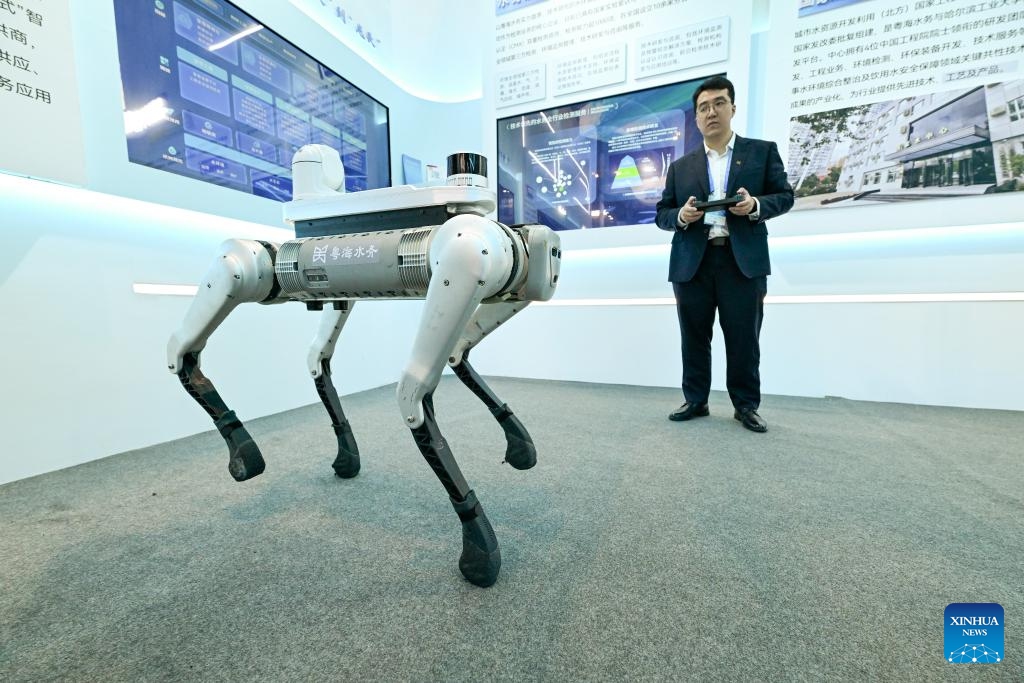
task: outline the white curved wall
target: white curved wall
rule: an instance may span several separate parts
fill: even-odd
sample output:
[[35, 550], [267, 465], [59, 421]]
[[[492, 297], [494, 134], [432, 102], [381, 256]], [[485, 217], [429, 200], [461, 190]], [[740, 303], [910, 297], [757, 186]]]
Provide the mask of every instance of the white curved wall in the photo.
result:
[[[1024, 365], [1018, 361], [1020, 341], [1024, 336], [1024, 293], [1020, 284], [1024, 266], [1024, 222], [847, 234], [769, 237], [773, 263], [762, 336], [762, 389], [765, 394], [832, 396], [874, 401], [1024, 410]], [[644, 228], [654, 245], [564, 250], [559, 289], [551, 304], [531, 306], [474, 351], [474, 363], [481, 373], [592, 382], [677, 387], [682, 383], [678, 325], [667, 273], [668, 247], [657, 228]], [[724, 390], [725, 354], [718, 331], [713, 343], [714, 390]], [[993, 293], [1009, 293], [1005, 300], [990, 300]]]

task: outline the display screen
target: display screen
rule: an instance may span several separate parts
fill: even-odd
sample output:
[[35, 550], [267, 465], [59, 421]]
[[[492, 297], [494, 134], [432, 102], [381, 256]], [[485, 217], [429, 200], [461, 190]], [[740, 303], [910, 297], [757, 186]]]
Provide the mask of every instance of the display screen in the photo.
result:
[[346, 172], [345, 187], [349, 192], [390, 186], [388, 108], [225, 0], [114, 0], [129, 160], [141, 164], [281, 201], [292, 199], [291, 160], [296, 149], [310, 143], [325, 144], [339, 151]]
[[692, 96], [703, 78], [641, 90], [499, 119], [497, 125], [498, 187], [498, 220], [506, 224], [539, 223], [556, 230], [566, 230], [654, 223], [656, 206], [665, 187], [665, 178], [669, 164], [701, 143], [702, 138], [695, 124]]

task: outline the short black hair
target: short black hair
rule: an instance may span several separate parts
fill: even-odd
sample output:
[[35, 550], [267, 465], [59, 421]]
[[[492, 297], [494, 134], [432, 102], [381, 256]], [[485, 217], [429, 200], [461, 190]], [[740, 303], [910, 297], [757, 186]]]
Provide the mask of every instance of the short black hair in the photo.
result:
[[707, 79], [699, 85], [692, 97], [694, 109], [696, 109], [699, 95], [703, 92], [709, 90], [720, 90], [724, 89], [728, 90], [728, 94], [731, 102], [735, 105], [735, 90], [732, 82], [723, 76], [714, 76]]

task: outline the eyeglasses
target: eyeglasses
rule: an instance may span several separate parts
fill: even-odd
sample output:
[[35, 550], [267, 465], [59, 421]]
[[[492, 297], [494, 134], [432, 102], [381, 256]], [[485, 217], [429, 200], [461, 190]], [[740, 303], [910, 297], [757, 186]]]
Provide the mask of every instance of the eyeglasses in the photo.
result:
[[699, 105], [697, 109], [697, 112], [702, 115], [707, 115], [713, 107], [716, 112], [720, 113], [726, 110], [732, 104], [730, 100], [720, 97], [711, 102], [704, 102]]

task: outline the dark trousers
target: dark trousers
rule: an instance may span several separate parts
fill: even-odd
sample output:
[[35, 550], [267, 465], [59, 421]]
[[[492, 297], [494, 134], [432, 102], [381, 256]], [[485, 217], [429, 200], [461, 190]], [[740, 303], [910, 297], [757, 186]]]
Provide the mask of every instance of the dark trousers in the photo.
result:
[[727, 242], [722, 246], [707, 245], [704, 257], [693, 279], [687, 282], [673, 282], [682, 341], [683, 380], [682, 387], [685, 400], [694, 403], [707, 403], [711, 384], [711, 342], [717, 308], [725, 343], [727, 362], [726, 385], [734, 407], [741, 412], [760, 407], [759, 337], [763, 316], [763, 304], [767, 286], [766, 276], [747, 278], [738, 268], [731, 248]]

